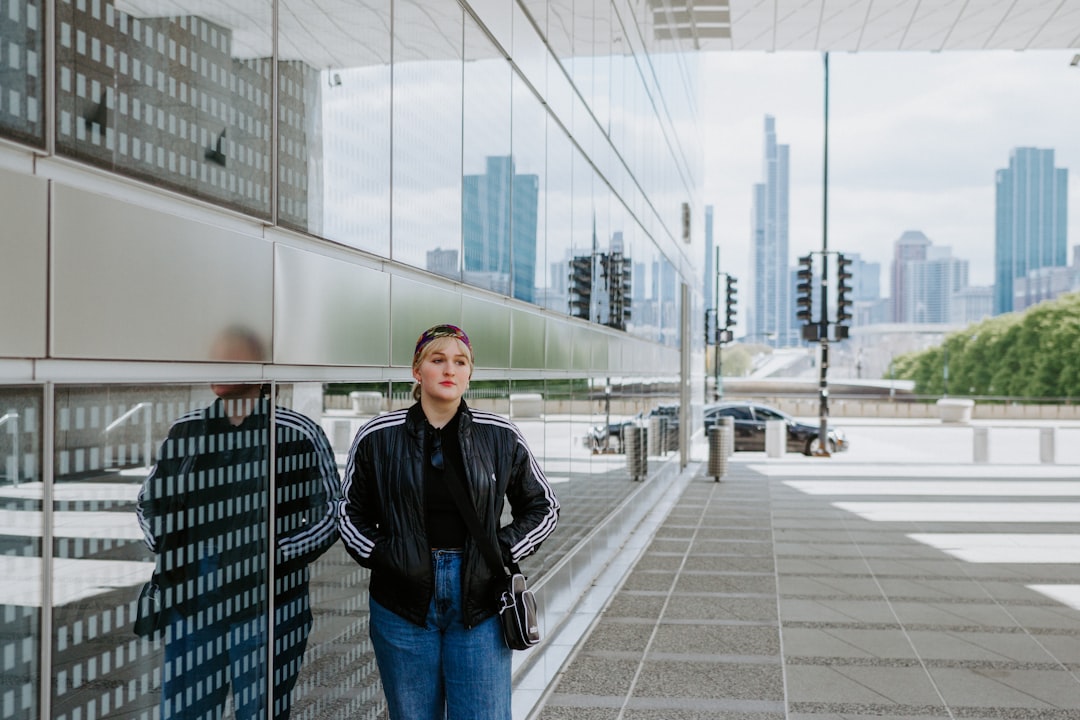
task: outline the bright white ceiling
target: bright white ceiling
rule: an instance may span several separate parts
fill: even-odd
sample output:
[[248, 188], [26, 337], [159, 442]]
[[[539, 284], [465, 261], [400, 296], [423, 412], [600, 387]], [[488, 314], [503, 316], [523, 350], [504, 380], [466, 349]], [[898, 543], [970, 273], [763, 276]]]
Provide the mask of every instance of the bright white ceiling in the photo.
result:
[[665, 15], [658, 25], [674, 25], [681, 37], [696, 36], [699, 49], [778, 51], [852, 51], [1034, 49], [1066, 49], [1080, 46], [1080, 0], [689, 0], [682, 12]]

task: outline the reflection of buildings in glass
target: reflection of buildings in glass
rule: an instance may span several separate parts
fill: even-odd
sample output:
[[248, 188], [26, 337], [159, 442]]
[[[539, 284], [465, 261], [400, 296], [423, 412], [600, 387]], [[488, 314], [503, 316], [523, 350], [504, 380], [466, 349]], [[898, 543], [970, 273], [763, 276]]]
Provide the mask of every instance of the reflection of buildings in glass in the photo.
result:
[[458, 262], [459, 250], [437, 248], [426, 253], [426, 268], [428, 271], [449, 277], [458, 277]]
[[776, 143], [775, 119], [767, 115], [765, 121], [764, 181], [753, 186], [751, 301], [748, 311], [750, 334], [766, 338], [776, 338], [769, 343], [784, 346], [797, 342], [792, 331], [793, 305], [791, 301], [788, 270], [789, 146]]
[[597, 305], [596, 312], [597, 322], [616, 329], [626, 330], [631, 320], [632, 314], [632, 260], [623, 253], [623, 233], [617, 230], [611, 237], [610, 252], [599, 254], [601, 292], [597, 293]]
[[[0, 128], [17, 138], [30, 140], [36, 144], [43, 140], [44, 124], [44, 86], [39, 64], [44, 55], [43, 19], [39, 7], [32, 3], [9, 3], [9, 9], [0, 25], [0, 89]], [[21, 4], [24, 12], [18, 12]]]
[[[111, 4], [57, 4], [58, 25], [57, 62], [58, 147], [64, 152], [192, 194], [208, 197], [264, 217], [270, 214], [271, 184], [271, 58], [233, 58], [232, 30], [196, 16], [138, 18], [118, 10]], [[318, 106], [319, 72], [299, 62], [279, 63], [279, 211], [282, 224], [307, 229], [310, 135], [317, 132], [307, 117], [306, 107]]]
[[508, 294], [512, 274], [513, 297], [533, 303], [535, 296], [535, 275], [537, 236], [539, 179], [537, 175], [522, 175], [514, 173], [514, 163], [511, 156], [488, 156], [485, 175], [463, 175], [462, 214], [464, 260], [464, 275], [466, 282]]
[[[995, 285], [994, 313], [999, 314], [1015, 310], [1015, 280], [1043, 267], [1066, 267], [1068, 169], [1055, 167], [1054, 150], [1022, 147], [1011, 151], [1008, 168], [996, 171]], [[1038, 281], [1023, 283], [1025, 289], [1039, 287]], [[1025, 304], [1034, 304], [1026, 299]]]

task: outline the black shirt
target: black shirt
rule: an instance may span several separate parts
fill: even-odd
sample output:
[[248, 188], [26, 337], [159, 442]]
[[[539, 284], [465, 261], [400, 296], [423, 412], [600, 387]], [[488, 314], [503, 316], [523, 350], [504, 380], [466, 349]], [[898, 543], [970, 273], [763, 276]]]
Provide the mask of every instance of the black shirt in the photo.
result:
[[435, 429], [429, 423], [426, 427], [425, 468], [424, 486], [425, 502], [425, 521], [429, 544], [433, 548], [463, 548], [468, 534], [467, 528], [446, 483], [455, 482], [463, 486], [465, 467], [458, 438], [459, 412], [442, 429]]

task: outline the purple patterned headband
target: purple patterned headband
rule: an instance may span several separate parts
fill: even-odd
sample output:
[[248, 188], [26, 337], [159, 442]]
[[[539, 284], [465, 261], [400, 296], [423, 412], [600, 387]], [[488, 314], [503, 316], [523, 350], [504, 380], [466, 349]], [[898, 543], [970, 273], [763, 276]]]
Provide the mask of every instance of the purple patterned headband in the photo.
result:
[[424, 347], [434, 340], [441, 338], [454, 338], [462, 342], [469, 349], [470, 355], [472, 352], [471, 344], [468, 337], [465, 332], [456, 326], [448, 324], [441, 324], [432, 327], [422, 333], [419, 338], [416, 344], [414, 354], [414, 365], [419, 357]]

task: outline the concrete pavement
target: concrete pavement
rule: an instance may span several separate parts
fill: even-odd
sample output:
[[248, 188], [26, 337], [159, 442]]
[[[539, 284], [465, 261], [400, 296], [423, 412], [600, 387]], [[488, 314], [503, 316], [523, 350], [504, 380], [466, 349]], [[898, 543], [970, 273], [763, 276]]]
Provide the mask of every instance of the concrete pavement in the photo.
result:
[[1027, 435], [1000, 434], [989, 464], [975, 464], [942, 434], [963, 429], [924, 426], [922, 440], [912, 447], [912, 434], [870, 424], [848, 427], [853, 452], [828, 459], [736, 453], [722, 483], [702, 476], [703, 468], [674, 489], [669, 506], [642, 548], [636, 549], [611, 596], [564, 661], [554, 683], [528, 717], [538, 720], [831, 720], [869, 718], [936, 720], [946, 718], [1076, 720], [1080, 714], [1080, 467], [1035, 462], [1003, 463], [1004, 458], [1027, 455], [1010, 443], [1029, 444]]

